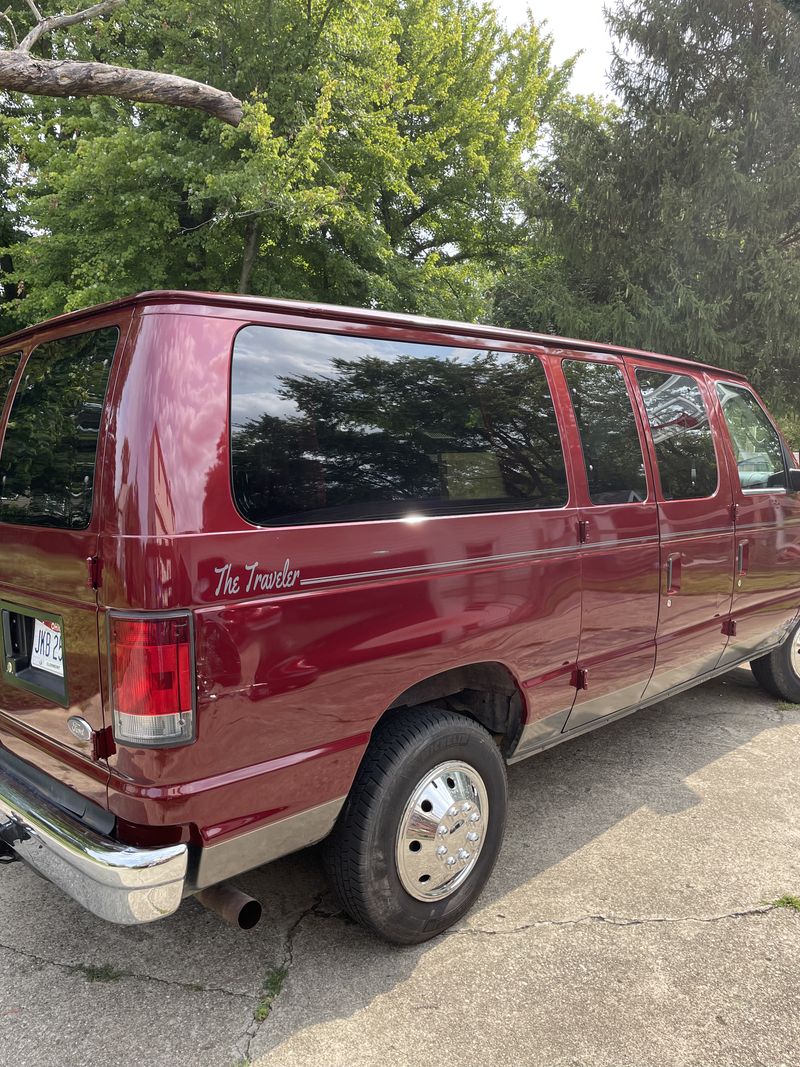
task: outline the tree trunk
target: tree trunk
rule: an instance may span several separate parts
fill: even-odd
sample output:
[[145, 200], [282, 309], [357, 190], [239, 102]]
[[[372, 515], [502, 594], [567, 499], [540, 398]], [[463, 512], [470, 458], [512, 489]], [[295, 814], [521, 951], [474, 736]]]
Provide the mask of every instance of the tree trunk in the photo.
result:
[[139, 102], [183, 107], [202, 111], [233, 126], [238, 126], [243, 116], [242, 103], [231, 94], [196, 81], [177, 76], [92, 62], [60, 61], [38, 59], [18, 50], [0, 50], [0, 89], [12, 90], [36, 95], [55, 96], [110, 96]]
[[245, 245], [239, 283], [237, 291], [240, 294], [246, 294], [249, 290], [249, 285], [257, 255], [261, 232], [261, 227], [257, 219], [251, 219], [247, 224], [245, 230]]

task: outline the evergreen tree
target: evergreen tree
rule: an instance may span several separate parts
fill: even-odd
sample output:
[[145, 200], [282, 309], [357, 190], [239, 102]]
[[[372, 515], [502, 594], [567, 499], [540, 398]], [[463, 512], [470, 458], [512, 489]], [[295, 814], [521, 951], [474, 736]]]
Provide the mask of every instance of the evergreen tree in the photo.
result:
[[604, 109], [591, 100], [562, 108], [554, 125], [551, 151], [527, 197], [532, 239], [497, 289], [497, 315], [507, 322], [588, 334], [594, 337], [721, 363], [747, 372], [773, 399], [790, 406], [796, 405], [800, 335], [800, 113], [800, 23], [778, 0], [618, 0], [608, 15], [616, 44], [610, 79], [621, 105]]

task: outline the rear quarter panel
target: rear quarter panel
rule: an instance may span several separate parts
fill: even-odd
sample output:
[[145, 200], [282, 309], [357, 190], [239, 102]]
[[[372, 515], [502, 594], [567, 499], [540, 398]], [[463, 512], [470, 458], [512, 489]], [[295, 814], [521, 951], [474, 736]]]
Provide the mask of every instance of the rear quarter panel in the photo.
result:
[[[419, 523], [397, 520], [265, 529], [251, 527], [238, 515], [231, 498], [228, 451], [228, 388], [231, 346], [238, 327], [256, 321], [309, 326], [308, 320], [277, 315], [181, 314], [179, 309], [162, 308], [145, 312], [136, 325], [136, 343], [120, 371], [104, 481], [106, 513], [115, 518], [101, 538], [103, 608], [146, 609], [193, 607], [196, 619], [199, 702], [197, 740], [191, 747], [154, 751], [120, 747], [111, 761], [111, 809], [131, 823], [193, 823], [200, 840], [210, 842], [254, 824], [307, 808], [346, 794], [375, 722], [396, 697], [415, 682], [453, 666], [491, 659], [507, 665], [528, 697], [529, 714], [540, 718], [570, 708], [574, 694], [569, 677], [576, 657], [580, 616], [580, 572], [574, 508], [428, 519]], [[285, 575], [268, 594], [255, 590], [251, 574]]]

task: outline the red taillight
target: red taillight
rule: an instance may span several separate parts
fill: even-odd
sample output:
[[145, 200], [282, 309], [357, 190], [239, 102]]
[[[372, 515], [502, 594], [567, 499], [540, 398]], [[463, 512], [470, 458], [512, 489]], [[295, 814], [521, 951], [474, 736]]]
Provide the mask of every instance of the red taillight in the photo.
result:
[[188, 614], [166, 616], [130, 617], [110, 615], [109, 632], [111, 663], [111, 689], [114, 738], [118, 743], [139, 746], [163, 746], [190, 743], [194, 737], [194, 681], [191, 651], [191, 620]]

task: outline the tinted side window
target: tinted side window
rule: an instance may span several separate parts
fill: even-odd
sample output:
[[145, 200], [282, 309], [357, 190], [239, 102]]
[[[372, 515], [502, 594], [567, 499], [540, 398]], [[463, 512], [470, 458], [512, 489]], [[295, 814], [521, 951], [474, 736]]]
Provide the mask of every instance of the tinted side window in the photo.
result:
[[580, 433], [591, 502], [598, 504], [613, 504], [646, 500], [647, 490], [643, 457], [633, 409], [621, 368], [607, 364], [565, 359], [563, 365]]
[[119, 331], [114, 327], [40, 344], [29, 356], [9, 414], [6, 436], [0, 460], [0, 519], [9, 522], [56, 527], [85, 528], [90, 521], [98, 435], [108, 378]]
[[787, 479], [781, 442], [774, 428], [753, 394], [748, 389], [725, 383], [717, 383], [717, 391], [733, 444], [741, 487], [744, 491], [787, 486]]
[[253, 326], [242, 329], [235, 340], [232, 367], [231, 455], [234, 498], [243, 516], [255, 524], [328, 522], [399, 517], [416, 514], [442, 514], [564, 506], [567, 496], [564, 462], [554, 409], [541, 362], [533, 356]]
[[645, 404], [653, 438], [663, 495], [666, 500], [701, 498], [713, 495], [718, 483], [718, 472], [712, 432], [706, 408], [699, 388], [694, 379], [687, 375], [647, 370], [638, 368], [637, 376]]

